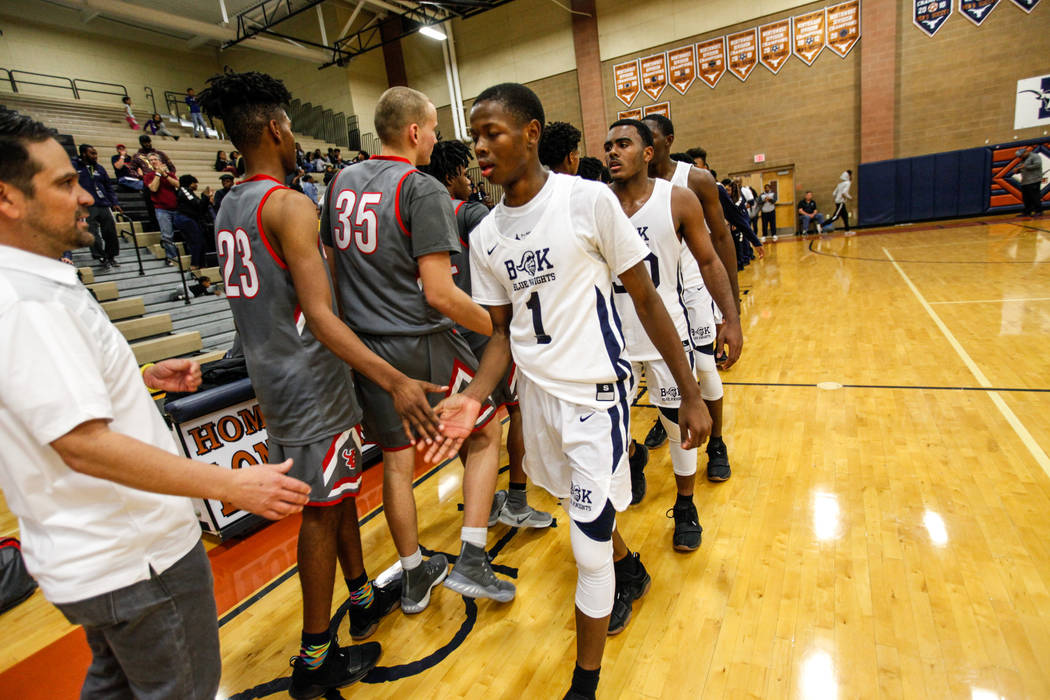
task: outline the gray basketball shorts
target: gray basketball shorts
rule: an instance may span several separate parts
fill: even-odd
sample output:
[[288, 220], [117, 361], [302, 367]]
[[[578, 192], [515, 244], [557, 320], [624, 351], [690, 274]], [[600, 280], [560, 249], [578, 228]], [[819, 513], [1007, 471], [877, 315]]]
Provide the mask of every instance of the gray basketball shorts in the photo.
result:
[[[494, 407], [499, 407], [518, 404], [516, 385], [516, 368], [513, 361], [490, 396]], [[479, 363], [489, 340], [488, 336], [469, 331], [458, 331], [467, 342]]]
[[[430, 405], [435, 405], [447, 396], [459, 391], [473, 379], [478, 366], [478, 362], [465, 339], [451, 328], [437, 332], [415, 336], [376, 336], [359, 333], [360, 339], [374, 352], [410, 378], [450, 387], [446, 394], [428, 394]], [[357, 374], [356, 387], [364, 415], [362, 423], [367, 439], [374, 441], [385, 451], [405, 449], [411, 446], [410, 440], [404, 431], [401, 418], [395, 409], [391, 395], [363, 375]], [[491, 401], [484, 403], [475, 428], [483, 427], [496, 413]]]
[[359, 429], [355, 426], [334, 436], [303, 445], [291, 446], [282, 444], [272, 438], [269, 441], [269, 458], [272, 463], [279, 463], [289, 458], [293, 458], [293, 464], [287, 475], [307, 483], [311, 489], [308, 506], [325, 506], [337, 504], [348, 497], [356, 496], [360, 488], [363, 462]]

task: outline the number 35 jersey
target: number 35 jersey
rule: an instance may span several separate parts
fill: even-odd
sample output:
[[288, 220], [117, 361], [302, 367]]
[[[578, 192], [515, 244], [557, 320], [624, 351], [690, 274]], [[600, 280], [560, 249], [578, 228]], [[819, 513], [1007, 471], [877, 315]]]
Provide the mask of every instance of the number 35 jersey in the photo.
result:
[[216, 245], [227, 296], [243, 346], [248, 371], [271, 437], [287, 446], [303, 445], [336, 435], [361, 421], [361, 410], [357, 401], [350, 368], [316, 339], [306, 325], [286, 263], [276, 254], [262, 226], [261, 210], [270, 194], [285, 187], [271, 177], [257, 176], [234, 187], [224, 200], [215, 222]]
[[475, 228], [469, 240], [473, 299], [486, 306], [512, 305], [510, 333], [511, 350], [518, 370], [547, 392], [563, 400], [600, 409], [622, 399], [630, 387], [630, 363], [625, 359], [622, 326], [613, 301], [613, 283], [617, 276], [644, 259], [650, 253], [607, 186], [573, 176], [551, 173], [541, 191], [521, 208], [500, 204]]

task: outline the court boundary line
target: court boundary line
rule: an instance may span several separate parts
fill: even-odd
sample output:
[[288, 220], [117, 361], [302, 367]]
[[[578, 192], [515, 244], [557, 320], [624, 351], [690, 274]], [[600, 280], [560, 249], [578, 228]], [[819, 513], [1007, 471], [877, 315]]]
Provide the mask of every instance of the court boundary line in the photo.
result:
[[1038, 297], [1034, 298], [1014, 298], [992, 299], [968, 300], [937, 301], [929, 302], [932, 305], [961, 304], [976, 303], [997, 303], [1050, 301], [1050, 297]]
[[1012, 428], [1046, 475], [1050, 478], [1050, 459], [1016, 415], [962, 346], [897, 262], [887, 248], [883, 245], [882, 250], [922, 306], [977, 381], [984, 389], [1003, 417]]
[[[930, 264], [939, 265], [970, 264], [984, 265], [1001, 264], [1026, 265], [1037, 265], [1050, 263], [1050, 261], [992, 261], [962, 260], [958, 261], [940, 260], [885, 260], [881, 258], [860, 256], [848, 256], [830, 252], [815, 250], [814, 245], [820, 239], [811, 239], [807, 247], [813, 254], [844, 260], [885, 263], [890, 262], [897, 266], [898, 262], [904, 264], [921, 264], [926, 265]], [[886, 251], [885, 245], [882, 250]]]

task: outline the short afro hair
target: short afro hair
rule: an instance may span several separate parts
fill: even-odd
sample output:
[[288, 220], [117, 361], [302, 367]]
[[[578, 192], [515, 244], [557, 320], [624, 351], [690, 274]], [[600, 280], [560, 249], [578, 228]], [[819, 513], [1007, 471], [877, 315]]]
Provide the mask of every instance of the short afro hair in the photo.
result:
[[674, 129], [672, 121], [662, 114], [652, 114], [644, 116], [643, 121], [650, 121], [656, 124], [662, 135], [666, 137], [674, 135]]
[[700, 147], [695, 147], [693, 148], [687, 149], [686, 154], [694, 160], [698, 158], [705, 163], [707, 162], [707, 151]]
[[[431, 101], [424, 93], [404, 86], [395, 86], [385, 91], [377, 102], [374, 117], [374, 125], [377, 135], [382, 143], [389, 144], [397, 142], [400, 133], [407, 126], [414, 123], [421, 124], [427, 117]], [[338, 148], [334, 152], [340, 152]]]
[[564, 122], [552, 122], [543, 127], [538, 147], [538, 154], [540, 162], [549, 168], [553, 168], [562, 163], [572, 152], [577, 150], [582, 135], [580, 131], [572, 125]]
[[0, 109], [0, 181], [11, 185], [30, 197], [34, 194], [32, 179], [41, 169], [41, 165], [30, 157], [26, 144], [43, 142], [56, 136], [56, 131], [29, 117], [12, 110]]
[[480, 93], [475, 100], [474, 105], [487, 101], [495, 101], [503, 105], [506, 110], [514, 114], [522, 125], [526, 124], [533, 120], [538, 121], [542, 129], [545, 123], [545, 115], [541, 101], [533, 91], [524, 85], [517, 83], [503, 83], [487, 88]]
[[610, 125], [610, 130], [615, 127], [626, 126], [634, 128], [640, 136], [644, 147], [653, 147], [653, 134], [649, 127], [641, 121], [633, 119], [620, 119]]
[[610, 183], [612, 180], [611, 175], [600, 159], [593, 157], [585, 157], [580, 159], [579, 168], [577, 173], [579, 177], [589, 180], [599, 181], [605, 183]]
[[208, 79], [208, 85], [197, 98], [202, 109], [211, 116], [222, 119], [230, 139], [239, 150], [253, 147], [259, 143], [263, 129], [270, 120], [280, 117], [280, 113], [291, 100], [291, 95], [282, 81], [263, 73], [255, 72], [236, 73], [229, 71]]
[[669, 154], [669, 158], [674, 161], [683, 162], [694, 166], [694, 161], [692, 157], [686, 152], [678, 152]]
[[457, 140], [444, 140], [436, 143], [432, 152], [429, 164], [417, 166], [419, 170], [437, 179], [442, 185], [446, 185], [448, 180], [455, 177], [458, 173], [459, 169], [468, 167], [471, 157], [471, 152], [468, 146]]

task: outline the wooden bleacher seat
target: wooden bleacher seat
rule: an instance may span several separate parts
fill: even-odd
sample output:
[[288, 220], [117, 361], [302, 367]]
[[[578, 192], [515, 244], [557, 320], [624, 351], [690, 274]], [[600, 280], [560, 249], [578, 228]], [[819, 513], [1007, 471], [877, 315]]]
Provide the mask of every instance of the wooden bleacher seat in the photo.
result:
[[131, 343], [131, 347], [139, 364], [147, 363], [197, 352], [202, 349], [202, 341], [201, 334], [197, 331], [189, 331]]
[[109, 317], [111, 321], [115, 321], [145, 315], [145, 309], [144, 300], [140, 297], [133, 297], [101, 303], [102, 307]]
[[101, 282], [84, 285], [93, 292], [97, 300], [101, 302], [115, 300], [119, 297], [119, 293], [116, 282]]
[[131, 341], [171, 333], [172, 329], [172, 320], [169, 313], [141, 317], [134, 319], [115, 322], [114, 326], [123, 334], [126, 340]]

